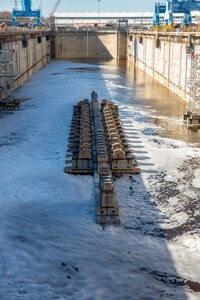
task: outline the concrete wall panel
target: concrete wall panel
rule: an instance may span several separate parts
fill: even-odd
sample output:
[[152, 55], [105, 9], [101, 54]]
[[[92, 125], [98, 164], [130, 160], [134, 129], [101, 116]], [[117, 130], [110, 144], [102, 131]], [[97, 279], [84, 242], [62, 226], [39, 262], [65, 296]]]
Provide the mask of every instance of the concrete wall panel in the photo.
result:
[[[14, 73], [16, 77], [15, 84], [15, 89], [19, 86], [26, 80], [36, 71], [38, 70], [48, 62], [50, 58], [50, 41], [47, 41], [46, 35], [50, 34], [47, 32], [39, 34], [41, 33], [33, 32], [35, 33], [22, 33], [24, 34], [17, 33], [14, 35], [9, 36], [9, 32], [7, 36], [5, 34], [4, 41], [5, 41], [2, 45], [2, 50], [10, 50], [17, 49], [17, 53], [13, 53], [14, 67]], [[26, 38], [28, 42], [27, 47], [23, 47], [22, 38]], [[41, 43], [38, 42], [38, 36], [41, 36]]]
[[122, 32], [119, 33], [106, 31], [104, 32], [98, 32], [85, 31], [81, 32], [60, 32], [56, 33], [56, 58], [59, 59], [88, 58], [101, 59], [115, 59], [119, 58], [124, 59], [126, 58], [127, 48], [127, 34]]
[[[127, 56], [129, 62], [134, 64], [149, 75], [162, 84], [167, 87], [176, 94], [186, 100], [190, 99], [189, 98], [189, 91], [186, 85], [186, 78], [189, 77], [190, 69], [190, 62], [187, 57], [186, 52], [186, 47], [188, 36], [187, 32], [183, 36], [172, 33], [171, 34], [165, 33], [157, 35], [157, 33], [139, 33], [137, 32], [128, 35], [128, 51]], [[142, 43], [138, 43], [141, 39], [141, 34], [142, 34]], [[156, 43], [156, 39], [159, 39], [159, 43]]]

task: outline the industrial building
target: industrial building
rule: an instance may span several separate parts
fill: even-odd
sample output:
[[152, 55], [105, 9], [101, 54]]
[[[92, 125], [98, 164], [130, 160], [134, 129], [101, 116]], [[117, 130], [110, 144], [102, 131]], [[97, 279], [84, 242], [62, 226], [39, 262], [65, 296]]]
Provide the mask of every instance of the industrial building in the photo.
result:
[[[101, 12], [100, 17], [98, 13], [74, 12], [59, 13], [55, 13], [56, 27], [62, 27], [75, 26], [79, 27], [88, 25], [89, 26], [94, 26], [94, 24], [98, 24], [99, 26], [108, 25], [108, 26], [117, 25], [120, 19], [123, 20], [123, 19], [127, 20], [130, 27], [140, 28], [145, 28], [152, 26], [153, 22], [153, 18], [154, 12], [111, 12], [113, 13], [105, 12]], [[200, 11], [192, 11], [191, 14], [193, 18], [194, 23], [198, 23], [200, 16]], [[174, 16], [174, 23], [181, 24], [183, 18], [183, 14], [176, 13]], [[160, 24], [164, 26], [164, 12], [160, 16]]]

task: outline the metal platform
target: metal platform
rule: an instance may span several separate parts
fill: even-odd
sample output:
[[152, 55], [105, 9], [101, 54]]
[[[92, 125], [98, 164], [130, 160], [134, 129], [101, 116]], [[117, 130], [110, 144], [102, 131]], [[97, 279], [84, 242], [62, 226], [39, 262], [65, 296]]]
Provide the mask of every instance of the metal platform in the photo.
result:
[[188, 41], [187, 52], [188, 50], [186, 69], [188, 74], [188, 78], [186, 78], [186, 86], [188, 87], [189, 91], [190, 98], [189, 99], [189, 111], [185, 112], [187, 113], [183, 115], [183, 120], [189, 128], [200, 126], [200, 45], [196, 46], [192, 45], [191, 35]]

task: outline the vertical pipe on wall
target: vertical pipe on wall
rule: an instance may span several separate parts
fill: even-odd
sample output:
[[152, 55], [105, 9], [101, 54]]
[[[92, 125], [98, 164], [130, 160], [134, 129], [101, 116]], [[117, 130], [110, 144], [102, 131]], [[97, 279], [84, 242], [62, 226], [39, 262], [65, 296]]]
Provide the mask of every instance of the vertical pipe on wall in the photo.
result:
[[54, 59], [56, 58], [56, 34], [55, 21], [55, 17], [51, 16], [50, 18], [51, 34], [51, 58]]
[[163, 42], [163, 77], [165, 77], [165, 42]]
[[147, 39], [143, 39], [143, 60], [145, 67], [145, 72], [147, 68], [146, 63], [146, 51], [147, 43]]
[[28, 45], [26, 48], [26, 58], [27, 68], [26, 66], [27, 70], [27, 78], [25, 79], [29, 78], [29, 42]]
[[87, 29], [87, 38], [86, 42], [87, 46], [86, 44], [87, 52], [87, 59], [89, 56], [89, 36], [88, 27]]
[[154, 78], [155, 70], [155, 51], [156, 45], [156, 41], [154, 38], [153, 47], [153, 55], [152, 56], [153, 60], [152, 65], [153, 72], [153, 76]]
[[119, 32], [117, 29], [116, 33], [117, 37], [117, 61], [119, 58]]
[[182, 65], [182, 43], [180, 49], [181, 47], [181, 49], [179, 65], [179, 83], [178, 85], [180, 88], [181, 84], [181, 75], [182, 67], [181, 69]]
[[167, 77], [168, 81], [168, 88], [169, 86], [170, 79], [170, 75], [171, 65], [170, 67], [171, 59], [171, 40], [169, 37], [169, 49], [168, 64], [168, 79]]
[[137, 56], [137, 38], [135, 35], [134, 40], [134, 46], [133, 44], [134, 48], [134, 81], [136, 78], [136, 70]]

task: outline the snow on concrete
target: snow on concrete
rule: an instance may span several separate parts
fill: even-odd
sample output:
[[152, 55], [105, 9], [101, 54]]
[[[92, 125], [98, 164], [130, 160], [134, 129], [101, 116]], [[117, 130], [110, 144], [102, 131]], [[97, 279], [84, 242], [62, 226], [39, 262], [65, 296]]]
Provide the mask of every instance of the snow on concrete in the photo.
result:
[[[150, 111], [155, 108], [143, 101], [145, 98], [141, 91], [143, 87], [122, 71], [113, 66], [61, 61], [54, 61], [32, 76], [17, 92], [17, 96], [24, 100], [19, 111], [7, 113], [0, 112], [0, 155], [1, 159], [0, 174], [0, 214], [1, 218], [0, 237], [0, 271], [1, 277], [0, 300], [21, 299], [78, 299], [97, 300], [106, 299], [110, 300], [133, 299], [199, 299], [200, 293], [193, 291], [187, 284], [188, 279], [199, 283], [200, 268], [198, 250], [200, 242], [197, 228], [192, 220], [198, 220], [199, 215], [197, 207], [190, 207], [189, 202], [195, 205], [199, 190], [192, 188], [193, 174], [196, 167], [199, 153], [195, 147], [186, 142], [163, 136], [166, 131], [166, 127], [150, 122]], [[93, 89], [99, 92], [101, 98], [113, 99], [120, 105], [120, 112], [129, 141], [142, 171], [140, 175], [124, 176], [116, 180], [115, 184], [121, 213], [121, 225], [103, 228], [95, 223], [95, 206], [93, 180], [92, 176], [78, 176], [68, 175], [63, 172], [73, 104], [89, 95]], [[190, 230], [182, 229], [185, 224], [191, 226]], [[188, 158], [194, 162], [188, 166]], [[184, 197], [180, 199], [181, 192]]]

